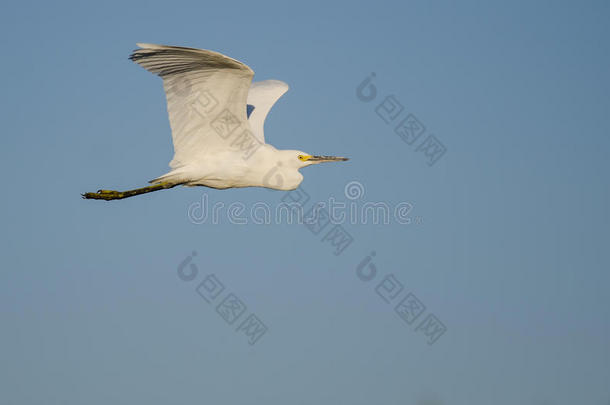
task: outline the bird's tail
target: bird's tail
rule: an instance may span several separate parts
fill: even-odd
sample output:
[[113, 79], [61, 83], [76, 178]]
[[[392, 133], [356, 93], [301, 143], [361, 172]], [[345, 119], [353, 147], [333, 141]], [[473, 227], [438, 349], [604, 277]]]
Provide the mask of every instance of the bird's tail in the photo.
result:
[[149, 181], [150, 184], [167, 183], [177, 185], [187, 183], [188, 179], [183, 170], [175, 169], [161, 176], [156, 178]]

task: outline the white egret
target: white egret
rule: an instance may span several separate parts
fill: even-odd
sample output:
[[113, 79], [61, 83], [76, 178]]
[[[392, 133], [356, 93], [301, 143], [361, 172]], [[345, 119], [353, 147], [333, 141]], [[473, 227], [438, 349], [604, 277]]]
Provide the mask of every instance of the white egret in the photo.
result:
[[151, 181], [151, 186], [128, 191], [99, 190], [95, 193], [84, 193], [83, 198], [92, 199], [115, 200], [181, 185], [188, 186], [204, 186], [219, 189], [242, 187], [263, 187], [280, 190], [293, 190], [304, 180], [298, 169], [317, 163], [349, 160], [343, 157], [311, 155], [297, 150], [279, 150], [265, 142], [263, 129], [265, 119], [272, 106], [288, 89], [288, 84], [274, 79], [252, 83], [253, 71], [245, 64], [216, 52], [191, 48], [144, 44], [137, 44], [140, 48], [133, 52], [130, 59], [163, 79], [174, 148], [174, 157], [170, 163], [171, 171]]

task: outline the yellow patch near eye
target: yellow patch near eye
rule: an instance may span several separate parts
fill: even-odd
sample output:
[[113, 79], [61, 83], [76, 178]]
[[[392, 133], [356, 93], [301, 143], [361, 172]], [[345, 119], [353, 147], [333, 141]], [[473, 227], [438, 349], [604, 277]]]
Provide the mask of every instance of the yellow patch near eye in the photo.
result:
[[300, 155], [298, 156], [299, 160], [304, 161], [306, 161], [312, 157], [309, 155]]

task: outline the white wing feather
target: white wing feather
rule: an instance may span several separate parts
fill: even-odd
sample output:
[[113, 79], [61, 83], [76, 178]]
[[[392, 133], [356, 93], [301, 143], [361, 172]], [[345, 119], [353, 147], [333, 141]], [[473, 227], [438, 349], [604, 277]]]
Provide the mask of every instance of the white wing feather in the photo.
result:
[[266, 80], [257, 82], [251, 84], [247, 99], [247, 104], [254, 106], [254, 110], [252, 111], [248, 120], [252, 131], [254, 135], [261, 143], [265, 143], [264, 134], [264, 124], [266, 117], [273, 106], [282, 95], [288, 91], [289, 87], [286, 83], [276, 80]]
[[249, 128], [246, 112], [246, 103], [251, 82], [254, 73], [247, 65], [219, 53], [207, 50], [148, 44], [137, 44], [142, 48], [134, 51], [130, 58], [149, 71], [162, 77], [167, 99], [167, 105], [174, 147], [174, 157], [169, 165], [174, 169], [196, 162], [207, 154], [236, 150], [236, 137]]

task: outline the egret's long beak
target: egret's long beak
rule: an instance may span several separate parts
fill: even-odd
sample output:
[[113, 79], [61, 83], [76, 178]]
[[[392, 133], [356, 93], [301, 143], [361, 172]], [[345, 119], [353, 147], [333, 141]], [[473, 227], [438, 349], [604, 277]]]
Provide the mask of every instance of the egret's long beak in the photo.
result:
[[315, 155], [313, 156], [307, 156], [305, 161], [319, 163], [325, 162], [329, 162], [344, 161], [350, 160], [349, 159], [345, 157], [329, 156]]

